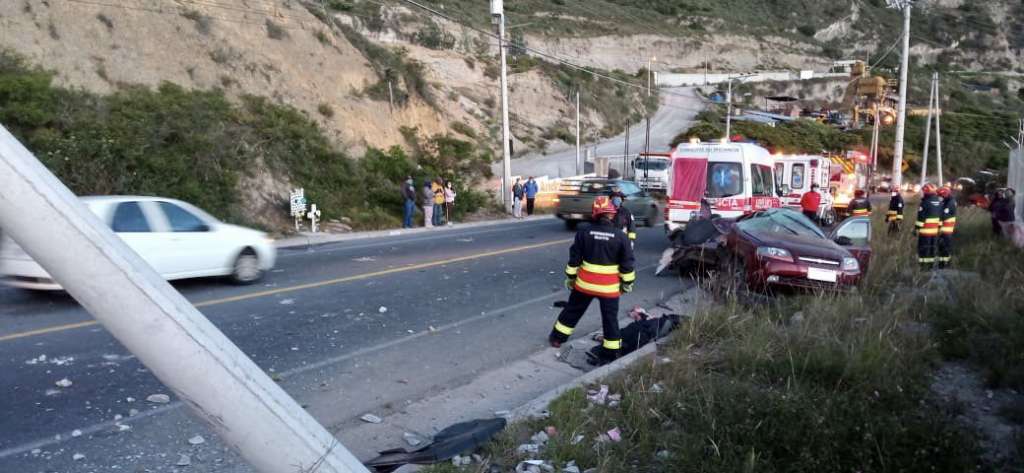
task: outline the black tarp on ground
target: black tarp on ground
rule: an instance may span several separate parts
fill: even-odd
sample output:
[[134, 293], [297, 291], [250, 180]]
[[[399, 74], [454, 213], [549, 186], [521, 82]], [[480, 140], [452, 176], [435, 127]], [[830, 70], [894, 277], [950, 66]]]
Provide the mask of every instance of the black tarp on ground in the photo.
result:
[[391, 472], [406, 464], [416, 464], [423, 465], [436, 464], [450, 459], [459, 454], [471, 451], [489, 441], [492, 437], [505, 428], [507, 421], [503, 418], [475, 420], [456, 424], [446, 428], [434, 436], [433, 442], [415, 451], [408, 451], [404, 449], [395, 449], [380, 452], [380, 456], [365, 463], [365, 466], [372, 468], [376, 471], [383, 473]]

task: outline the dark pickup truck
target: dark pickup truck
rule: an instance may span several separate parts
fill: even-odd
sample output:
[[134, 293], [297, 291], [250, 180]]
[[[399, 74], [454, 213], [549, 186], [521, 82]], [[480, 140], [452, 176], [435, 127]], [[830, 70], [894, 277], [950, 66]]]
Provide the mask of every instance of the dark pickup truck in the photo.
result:
[[596, 197], [610, 195], [613, 187], [618, 187], [621, 192], [626, 195], [625, 205], [632, 213], [638, 226], [655, 226], [659, 215], [659, 208], [655, 199], [641, 189], [635, 182], [618, 179], [596, 178], [589, 178], [578, 181], [567, 181], [559, 191], [557, 199], [556, 216], [565, 221], [566, 227], [573, 230], [580, 221], [592, 221], [591, 211], [593, 203]]

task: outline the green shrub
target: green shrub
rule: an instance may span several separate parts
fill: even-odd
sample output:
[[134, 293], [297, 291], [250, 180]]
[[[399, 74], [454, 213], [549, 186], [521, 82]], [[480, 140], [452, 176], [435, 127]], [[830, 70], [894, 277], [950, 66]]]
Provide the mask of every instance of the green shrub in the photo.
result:
[[[364, 160], [356, 161], [335, 149], [318, 125], [299, 110], [259, 97], [243, 95], [236, 105], [219, 90], [209, 91], [188, 90], [166, 82], [154, 90], [144, 87], [127, 87], [106, 96], [52, 86], [53, 73], [29, 67], [20, 57], [0, 50], [0, 121], [77, 195], [133, 194], [166, 196], [189, 201], [230, 222], [251, 223], [239, 201], [239, 182], [258, 166], [266, 166], [274, 174], [286, 178], [291, 185], [305, 188], [310, 201], [322, 208], [326, 218], [350, 217], [356, 229], [397, 227], [402, 210], [398, 197], [398, 183], [418, 168], [423, 175], [443, 176], [457, 182], [462, 195], [460, 211], [472, 211], [482, 204], [469, 189], [489, 172], [490, 154], [465, 141], [447, 137], [432, 137], [422, 145], [423, 154], [410, 159], [400, 148], [393, 148], [386, 153], [371, 149]], [[320, 113], [333, 110], [321, 106]], [[279, 196], [283, 205], [288, 196]]]
[[413, 42], [420, 45], [431, 49], [440, 50], [453, 49], [456, 43], [456, 39], [454, 35], [441, 29], [439, 25], [432, 21], [430, 21], [412, 36]]

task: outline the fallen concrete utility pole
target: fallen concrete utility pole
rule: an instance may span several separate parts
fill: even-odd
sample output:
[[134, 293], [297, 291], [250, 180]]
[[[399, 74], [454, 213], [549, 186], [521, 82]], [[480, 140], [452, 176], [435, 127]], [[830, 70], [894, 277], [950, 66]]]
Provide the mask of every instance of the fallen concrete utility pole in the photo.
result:
[[234, 448], [255, 470], [265, 473], [320, 472], [324, 473], [365, 472], [369, 471], [220, 331], [121, 240], [4, 128], [0, 125], [0, 226], [92, 315], [200, 418], [207, 422], [226, 444]]

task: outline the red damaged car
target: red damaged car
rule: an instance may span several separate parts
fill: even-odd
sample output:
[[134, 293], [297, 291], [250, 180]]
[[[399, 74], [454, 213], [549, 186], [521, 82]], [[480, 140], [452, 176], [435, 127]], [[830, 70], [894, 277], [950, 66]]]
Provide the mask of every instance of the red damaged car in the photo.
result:
[[858, 285], [866, 273], [871, 255], [870, 243], [871, 221], [866, 217], [851, 218], [843, 221], [827, 234], [800, 213], [789, 209], [769, 209], [750, 214], [735, 220], [716, 218], [692, 223], [673, 245], [671, 264], [677, 267], [695, 266], [717, 269], [725, 277], [759, 291], [773, 287], [789, 287], [815, 289], [845, 289]]

